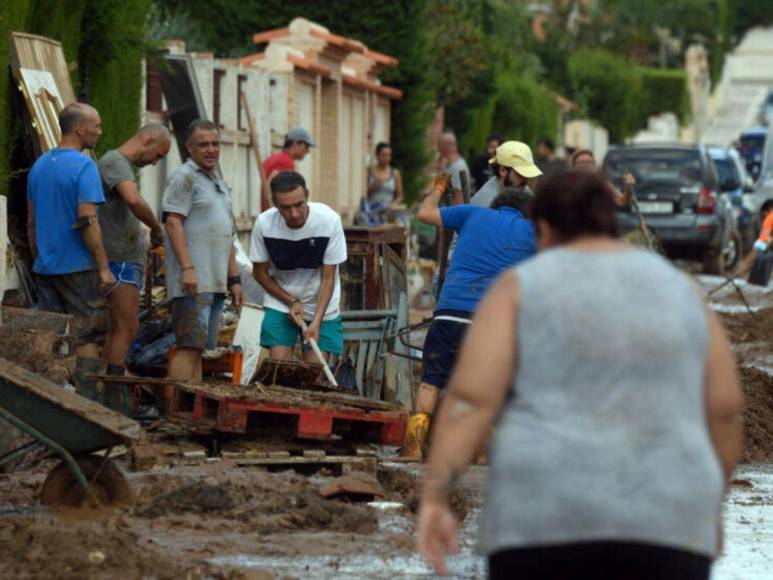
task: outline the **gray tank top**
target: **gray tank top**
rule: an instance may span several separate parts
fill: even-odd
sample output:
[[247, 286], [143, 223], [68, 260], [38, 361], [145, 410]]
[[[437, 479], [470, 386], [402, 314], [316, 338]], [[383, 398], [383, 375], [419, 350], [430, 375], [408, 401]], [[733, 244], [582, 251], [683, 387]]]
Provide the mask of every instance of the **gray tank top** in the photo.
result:
[[[372, 205], [379, 204], [383, 210], [383, 208], [388, 208], [394, 200], [396, 191], [396, 182], [394, 169], [391, 169], [389, 178], [384, 182], [382, 182], [381, 187], [368, 195], [368, 202]], [[374, 176], [371, 169], [369, 169], [369, 184], [373, 182]]]
[[622, 541], [651, 543], [712, 556], [716, 553], [718, 519], [723, 493], [722, 469], [709, 438], [704, 405], [704, 377], [709, 335], [704, 307], [688, 277], [657, 255], [640, 250], [595, 253], [563, 248], [547, 251], [515, 268], [520, 290], [518, 325], [519, 347], [518, 368], [510, 394], [499, 417], [490, 452], [490, 469], [481, 535], [482, 549], [489, 554], [506, 548], [588, 541]]

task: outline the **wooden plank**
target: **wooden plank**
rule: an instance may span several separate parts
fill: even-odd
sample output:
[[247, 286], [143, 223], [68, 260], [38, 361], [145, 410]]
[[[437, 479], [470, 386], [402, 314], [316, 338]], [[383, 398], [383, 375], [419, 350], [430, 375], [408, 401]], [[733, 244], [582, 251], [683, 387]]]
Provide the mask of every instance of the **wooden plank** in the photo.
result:
[[44, 400], [67, 412], [74, 414], [86, 421], [97, 425], [103, 429], [115, 435], [133, 440], [138, 439], [141, 431], [138, 423], [97, 403], [69, 391], [5, 359], [0, 358], [0, 389], [17, 389], [21, 396], [25, 394], [34, 396]]
[[11, 63], [14, 70], [23, 68], [49, 71], [53, 76], [65, 105], [76, 101], [75, 95], [71, 81], [69, 68], [66, 62], [61, 43], [52, 39], [36, 35], [20, 32], [11, 32]]

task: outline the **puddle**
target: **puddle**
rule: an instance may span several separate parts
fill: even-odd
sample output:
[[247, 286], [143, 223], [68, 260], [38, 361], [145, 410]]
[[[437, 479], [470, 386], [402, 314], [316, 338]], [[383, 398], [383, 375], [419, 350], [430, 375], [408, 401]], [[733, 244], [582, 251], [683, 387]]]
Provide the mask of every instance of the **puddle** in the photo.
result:
[[0, 518], [5, 517], [33, 516], [42, 514], [46, 511], [45, 507], [38, 504], [28, 505], [0, 504]]
[[773, 552], [770, 548], [773, 544], [773, 464], [764, 466], [741, 466], [736, 470], [735, 479], [750, 482], [751, 486], [732, 486], [724, 507], [725, 535], [725, 544], [724, 555], [714, 564], [711, 580], [770, 580], [773, 576]]

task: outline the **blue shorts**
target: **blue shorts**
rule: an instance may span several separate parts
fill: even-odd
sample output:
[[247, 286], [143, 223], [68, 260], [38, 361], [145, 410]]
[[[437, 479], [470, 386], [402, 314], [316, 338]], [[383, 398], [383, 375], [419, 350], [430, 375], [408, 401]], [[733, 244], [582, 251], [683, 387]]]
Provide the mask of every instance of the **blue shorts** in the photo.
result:
[[470, 325], [469, 320], [473, 314], [466, 312], [446, 310], [436, 312], [425, 340], [422, 359], [422, 373], [421, 382], [440, 389], [445, 388], [451, 375], [458, 357], [463, 339]]
[[217, 347], [221, 318], [226, 294], [220, 293], [202, 293], [189, 296], [174, 298], [172, 302], [172, 321], [176, 339], [177, 348], [187, 348], [201, 350], [213, 349]]
[[145, 268], [143, 264], [128, 262], [109, 262], [109, 267], [116, 280], [116, 284], [106, 292], [108, 294], [120, 284], [128, 284], [136, 286], [141, 293], [144, 289], [145, 275]]
[[[261, 346], [269, 348], [273, 346], [284, 346], [293, 348], [299, 337], [302, 338], [302, 330], [289, 319], [287, 313], [265, 307], [265, 314], [262, 323], [260, 341]], [[320, 326], [320, 333], [318, 345], [322, 352], [338, 354], [343, 353], [343, 327], [342, 320], [339, 314], [337, 318], [322, 322]], [[302, 347], [304, 351], [312, 347], [302, 342]], [[306, 321], [308, 325], [311, 321]]]

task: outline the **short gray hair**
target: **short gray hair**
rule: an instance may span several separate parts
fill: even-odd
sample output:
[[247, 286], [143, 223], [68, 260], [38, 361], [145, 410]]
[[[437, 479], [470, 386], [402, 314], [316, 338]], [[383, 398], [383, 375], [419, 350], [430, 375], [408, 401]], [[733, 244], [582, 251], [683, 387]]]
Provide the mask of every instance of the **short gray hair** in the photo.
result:
[[186, 143], [191, 143], [192, 137], [194, 133], [198, 130], [212, 131], [213, 130], [220, 132], [220, 128], [216, 124], [209, 120], [203, 119], [195, 119], [188, 127], [186, 133]]

